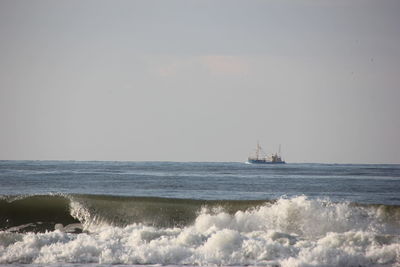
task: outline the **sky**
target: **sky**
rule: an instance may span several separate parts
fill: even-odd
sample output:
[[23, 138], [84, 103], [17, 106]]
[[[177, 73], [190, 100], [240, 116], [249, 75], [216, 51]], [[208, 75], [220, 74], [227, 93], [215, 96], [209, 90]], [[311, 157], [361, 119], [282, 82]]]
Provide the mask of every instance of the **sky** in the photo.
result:
[[400, 163], [400, 15], [400, 0], [272, 0], [254, 1], [221, 0], [215, 1], [203, 0], [131, 1], [79, 0], [44, 1], [0, 0], [0, 160], [107, 160], [142, 161], [203, 161], [244, 162], [259, 142], [267, 153], [275, 152], [282, 145], [282, 154], [287, 162], [356, 163]]

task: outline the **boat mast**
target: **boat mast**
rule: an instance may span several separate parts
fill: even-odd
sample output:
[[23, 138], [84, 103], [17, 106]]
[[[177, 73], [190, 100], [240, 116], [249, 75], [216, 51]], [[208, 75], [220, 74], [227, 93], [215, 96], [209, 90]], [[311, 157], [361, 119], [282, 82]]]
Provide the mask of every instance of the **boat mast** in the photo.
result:
[[261, 148], [259, 144], [259, 141], [257, 141], [256, 155], [256, 159], [259, 159], [259, 155]]

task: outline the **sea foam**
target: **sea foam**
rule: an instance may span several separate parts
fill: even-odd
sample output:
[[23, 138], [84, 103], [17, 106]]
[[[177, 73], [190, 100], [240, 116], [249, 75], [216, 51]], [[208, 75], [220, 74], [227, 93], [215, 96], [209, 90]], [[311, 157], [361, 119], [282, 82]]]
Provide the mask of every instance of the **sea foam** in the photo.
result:
[[72, 215], [82, 223], [84, 231], [79, 234], [68, 233], [59, 229], [42, 233], [14, 233], [7, 231], [0, 231], [0, 263], [22, 263], [45, 264], [68, 263], [131, 264], [190, 265], [210, 266], [219, 265], [295, 266], [400, 266], [400, 229], [397, 217], [378, 206], [361, 206], [348, 203], [333, 203], [327, 200], [313, 200], [303, 196], [291, 198], [283, 198], [276, 201], [251, 208], [230, 213], [223, 209], [205, 207], [199, 211], [192, 223], [173, 227], [163, 227], [141, 223], [134, 223], [123, 226], [115, 225], [95, 216], [81, 203], [72, 201], [70, 205]]

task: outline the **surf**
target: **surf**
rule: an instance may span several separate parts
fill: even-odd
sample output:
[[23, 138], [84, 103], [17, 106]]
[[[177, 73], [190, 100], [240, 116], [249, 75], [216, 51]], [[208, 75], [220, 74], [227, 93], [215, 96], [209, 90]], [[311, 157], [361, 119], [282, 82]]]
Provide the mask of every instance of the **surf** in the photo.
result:
[[[66, 263], [127, 264], [198, 265], [204, 266], [225, 265], [303, 266], [392, 266], [400, 262], [400, 206], [366, 205], [344, 202], [332, 202], [328, 199], [311, 199], [305, 196], [287, 198], [283, 197], [275, 200], [240, 200], [212, 201], [192, 199], [177, 199], [142, 197], [129, 197], [94, 195], [40, 195], [30, 196], [7, 197], [0, 200], [2, 229], [0, 233], [0, 263], [18, 263], [49, 264]], [[17, 228], [20, 222], [48, 226], [44, 228]], [[67, 231], [68, 225], [78, 225], [81, 231]], [[8, 225], [5, 225], [4, 216], [8, 216]]]
[[201, 210], [206, 209], [213, 210], [218, 209], [233, 214], [238, 211], [254, 208], [269, 202], [265, 200], [206, 200], [151, 197], [133, 197], [123, 196], [101, 195], [57, 194], [51, 195], [28, 195], [4, 196], [0, 201], [0, 230], [27, 231], [40, 232], [51, 231], [60, 226], [81, 223], [87, 228], [94, 225], [109, 225], [122, 227], [135, 223], [139, 223], [159, 227], [165, 227], [184, 226], [193, 223]]

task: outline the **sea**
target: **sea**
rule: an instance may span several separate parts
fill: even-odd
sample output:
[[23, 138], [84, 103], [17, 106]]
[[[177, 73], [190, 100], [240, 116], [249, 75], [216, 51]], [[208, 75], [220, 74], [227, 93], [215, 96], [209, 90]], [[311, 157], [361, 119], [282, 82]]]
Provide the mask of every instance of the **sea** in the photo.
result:
[[99, 161], [0, 161], [0, 265], [33, 267], [38, 266], [202, 266], [341, 266], [400, 266], [400, 165], [308, 164], [291, 163], [278, 165], [247, 164], [243, 162], [124, 162]]

